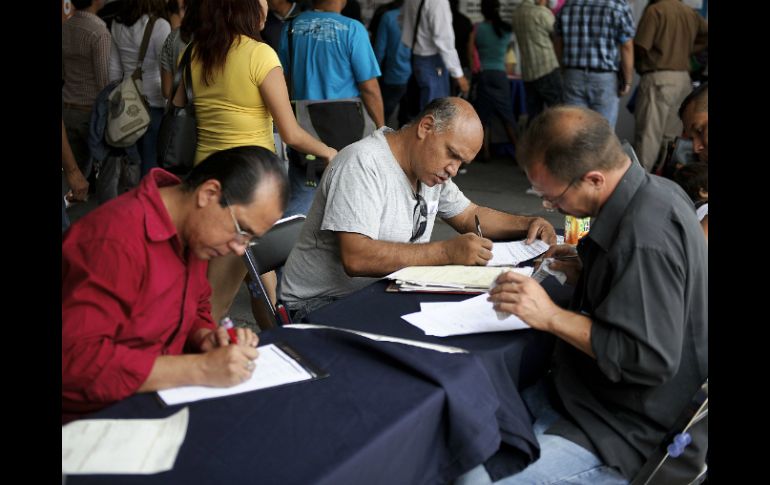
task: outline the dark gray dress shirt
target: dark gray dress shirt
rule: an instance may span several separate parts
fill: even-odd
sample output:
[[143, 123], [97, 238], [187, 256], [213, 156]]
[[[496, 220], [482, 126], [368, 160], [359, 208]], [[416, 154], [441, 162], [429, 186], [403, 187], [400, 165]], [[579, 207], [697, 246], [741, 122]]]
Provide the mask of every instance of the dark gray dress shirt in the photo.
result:
[[[571, 308], [592, 318], [591, 344], [596, 360], [559, 339], [554, 354], [553, 382], [568, 419], [559, 420], [547, 432], [562, 436], [598, 454], [605, 463], [618, 469], [628, 478], [632, 478], [669, 429], [708, 375], [708, 255], [706, 242], [691, 201], [679, 186], [668, 180], [647, 173], [635, 162], [624, 175], [618, 186], [593, 221], [589, 234], [578, 245], [583, 271], [574, 293]], [[697, 442], [692, 448], [692, 453], [706, 453]]]

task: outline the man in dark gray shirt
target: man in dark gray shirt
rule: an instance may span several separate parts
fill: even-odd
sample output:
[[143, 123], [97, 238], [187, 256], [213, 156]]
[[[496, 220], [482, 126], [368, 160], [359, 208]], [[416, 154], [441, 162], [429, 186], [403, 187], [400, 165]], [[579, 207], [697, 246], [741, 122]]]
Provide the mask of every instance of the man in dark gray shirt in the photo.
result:
[[[671, 181], [649, 174], [625, 154], [607, 121], [600, 115], [584, 108], [563, 107], [548, 109], [535, 119], [519, 146], [517, 156], [534, 188], [539, 192], [545, 206], [579, 217], [593, 216], [590, 233], [578, 243], [576, 259], [554, 263], [553, 268], [567, 272], [569, 282], [577, 282], [569, 311], [556, 306], [535, 280], [515, 273], [503, 273], [490, 293], [496, 310], [516, 314], [531, 326], [558, 336], [551, 375], [523, 394], [535, 418], [534, 429], [541, 446], [541, 458], [520, 473], [507, 478], [501, 483], [552, 483], [554, 479], [580, 476], [580, 483], [627, 483], [636, 473], [708, 376], [708, 261], [706, 244], [689, 198]], [[682, 462], [702, 464], [706, 449], [697, 439]], [[460, 483], [489, 483], [477, 467]], [[574, 254], [574, 247], [560, 246], [549, 251], [556, 255]]]

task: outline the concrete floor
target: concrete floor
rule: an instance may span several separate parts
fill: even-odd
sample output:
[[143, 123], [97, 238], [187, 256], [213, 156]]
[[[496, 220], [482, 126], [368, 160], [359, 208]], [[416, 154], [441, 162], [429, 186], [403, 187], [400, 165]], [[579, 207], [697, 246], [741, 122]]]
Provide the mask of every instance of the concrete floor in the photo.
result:
[[[537, 196], [525, 194], [529, 184], [524, 173], [509, 156], [500, 155], [485, 163], [477, 161], [467, 167], [467, 173], [458, 175], [454, 181], [470, 200], [477, 204], [507, 212], [525, 215], [537, 215], [545, 218], [556, 227], [563, 227], [564, 219], [561, 214], [554, 212], [546, 212]], [[229, 314], [237, 325], [255, 328], [255, 321], [252, 315], [248, 290], [243, 284]], [[432, 241], [449, 239], [456, 234], [454, 230], [441, 220], [437, 220], [431, 237]], [[78, 204], [68, 209], [69, 217], [74, 221], [97, 206], [93, 196], [88, 202]]]

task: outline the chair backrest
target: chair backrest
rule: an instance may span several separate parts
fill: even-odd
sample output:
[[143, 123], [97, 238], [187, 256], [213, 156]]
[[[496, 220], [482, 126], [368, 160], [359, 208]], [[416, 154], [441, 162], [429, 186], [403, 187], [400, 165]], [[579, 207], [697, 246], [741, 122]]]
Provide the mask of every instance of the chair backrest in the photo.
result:
[[248, 286], [252, 298], [262, 301], [264, 307], [268, 312], [271, 319], [270, 326], [280, 326], [281, 320], [276, 314], [276, 310], [273, 306], [258, 275], [272, 271], [284, 265], [298, 238], [305, 221], [305, 215], [298, 215], [278, 221], [273, 227], [260, 238], [258, 244], [248, 247], [243, 257], [252, 280]]
[[253, 256], [260, 274], [272, 271], [284, 265], [288, 257], [298, 238], [305, 221], [305, 215], [300, 215], [278, 221], [273, 227], [260, 238], [258, 244], [248, 248]]
[[663, 483], [679, 483], [698, 484], [705, 480], [707, 467], [705, 463], [705, 457], [708, 447], [708, 377], [701, 386], [676, 421], [672, 429], [653, 452], [632, 481], [630, 485], [641, 485]]

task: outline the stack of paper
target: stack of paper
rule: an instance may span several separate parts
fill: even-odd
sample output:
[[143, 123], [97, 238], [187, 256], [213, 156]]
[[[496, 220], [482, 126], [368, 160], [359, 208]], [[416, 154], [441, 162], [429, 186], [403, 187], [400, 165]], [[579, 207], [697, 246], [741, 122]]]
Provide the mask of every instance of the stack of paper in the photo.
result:
[[421, 291], [477, 293], [487, 291], [502, 272], [512, 271], [529, 276], [532, 272], [532, 267], [525, 268], [478, 266], [448, 265], [444, 266], [413, 266], [404, 268], [385, 277], [396, 281], [399, 291]]
[[547, 251], [550, 246], [542, 240], [538, 239], [528, 246], [524, 241], [517, 241], [501, 243], [493, 243], [493, 247], [492, 251], [493, 255], [492, 259], [488, 263], [489, 266], [499, 266], [506, 265], [515, 266], [520, 264], [525, 261], [532, 259]]
[[421, 311], [401, 316], [402, 319], [419, 328], [429, 335], [442, 337], [446, 336], [490, 332], [531, 328], [515, 315], [495, 311], [492, 302], [487, 301], [489, 294], [485, 293], [461, 302], [421, 303]]

